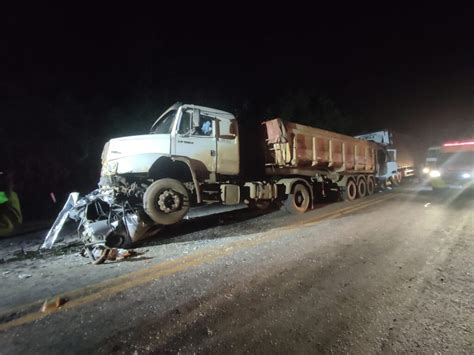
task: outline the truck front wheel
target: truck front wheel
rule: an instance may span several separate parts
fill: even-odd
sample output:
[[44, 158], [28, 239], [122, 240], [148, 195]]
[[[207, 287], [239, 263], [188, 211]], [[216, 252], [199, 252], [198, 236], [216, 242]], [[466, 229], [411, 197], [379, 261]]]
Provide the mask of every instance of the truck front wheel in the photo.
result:
[[143, 205], [146, 213], [156, 224], [168, 225], [176, 223], [180, 221], [185, 216], [189, 209], [189, 193], [183, 184], [178, 180], [169, 178], [165, 178], [153, 182], [146, 190], [143, 197]]
[[306, 186], [302, 184], [296, 184], [293, 189], [293, 192], [289, 194], [287, 198], [284, 202], [284, 206], [287, 211], [293, 214], [300, 214], [305, 212], [309, 209], [311, 200], [310, 192]]

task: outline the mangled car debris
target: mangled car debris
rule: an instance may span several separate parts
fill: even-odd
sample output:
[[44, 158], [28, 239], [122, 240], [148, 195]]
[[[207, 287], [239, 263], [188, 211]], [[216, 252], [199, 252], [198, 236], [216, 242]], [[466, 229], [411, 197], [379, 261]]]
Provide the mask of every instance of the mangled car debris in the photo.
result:
[[42, 248], [51, 248], [70, 220], [75, 222], [86, 253], [96, 263], [104, 262], [111, 248], [129, 248], [136, 242], [153, 234], [163, 226], [178, 223], [188, 214], [190, 208], [217, 203], [230, 206], [244, 203], [254, 208], [267, 208], [271, 202], [280, 201], [290, 213], [303, 213], [313, 206], [316, 196], [336, 191], [349, 200], [372, 194], [378, 184], [384, 184], [396, 171], [383, 145], [277, 119], [267, 121], [250, 129], [239, 127], [233, 114], [207, 107], [177, 103], [163, 113], [153, 125], [149, 134], [111, 139], [105, 146], [102, 155], [102, 170], [98, 189], [80, 199], [76, 192], [71, 195], [45, 239]]
[[93, 262], [98, 264], [103, 262], [108, 258], [110, 250], [117, 248], [128, 248], [138, 241], [157, 231], [160, 227], [151, 223], [147, 223], [139, 216], [140, 212], [132, 208], [128, 200], [118, 194], [114, 195], [113, 190], [101, 188], [79, 199], [79, 193], [71, 193], [65, 205], [47, 235], [41, 248], [51, 248], [64, 231], [64, 227], [67, 222], [74, 221], [77, 225], [77, 232], [84, 245], [84, 252], [90, 257]]

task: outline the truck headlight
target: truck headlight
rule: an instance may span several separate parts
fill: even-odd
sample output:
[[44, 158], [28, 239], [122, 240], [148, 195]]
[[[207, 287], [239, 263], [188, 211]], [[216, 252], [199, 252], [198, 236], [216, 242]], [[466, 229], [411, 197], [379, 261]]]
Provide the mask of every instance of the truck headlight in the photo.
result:
[[431, 176], [429, 177], [436, 178], [441, 176], [441, 174], [439, 170], [438, 170], [433, 170], [431, 171], [430, 171], [429, 175]]
[[425, 167], [422, 169], [422, 173], [424, 174], [428, 174], [430, 171], [431, 170], [427, 167]]
[[115, 174], [118, 168], [118, 162], [105, 162], [103, 166], [102, 167], [101, 175], [104, 176], [116, 175]]

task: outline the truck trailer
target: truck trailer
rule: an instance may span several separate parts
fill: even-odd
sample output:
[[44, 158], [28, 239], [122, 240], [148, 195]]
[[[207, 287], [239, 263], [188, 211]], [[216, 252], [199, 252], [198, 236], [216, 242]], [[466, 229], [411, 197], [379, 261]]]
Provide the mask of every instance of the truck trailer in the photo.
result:
[[233, 114], [204, 106], [176, 103], [164, 112], [152, 126], [149, 134], [110, 139], [103, 148], [101, 176], [97, 190], [81, 199], [76, 195], [71, 198], [46, 237], [43, 247], [51, 248], [65, 221], [70, 218], [80, 223], [78, 231], [92, 259], [110, 248], [127, 248], [140, 239], [164, 226], [180, 222], [192, 208], [208, 204], [236, 205], [244, 203], [254, 208], [265, 208], [275, 202], [281, 203], [289, 213], [303, 213], [312, 208], [317, 197], [334, 191], [344, 199], [351, 200], [373, 194], [377, 186], [387, 180], [393, 174], [389, 168], [389, 154], [384, 145], [328, 131], [281, 120], [277, 118], [243, 129]]

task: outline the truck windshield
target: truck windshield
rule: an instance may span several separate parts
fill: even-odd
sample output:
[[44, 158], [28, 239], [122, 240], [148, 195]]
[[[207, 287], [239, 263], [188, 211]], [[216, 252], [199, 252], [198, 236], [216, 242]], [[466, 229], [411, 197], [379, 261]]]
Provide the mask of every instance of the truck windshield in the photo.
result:
[[176, 116], [176, 110], [171, 110], [156, 123], [155, 124], [152, 128], [150, 133], [155, 134], [170, 134], [171, 132], [175, 116]]
[[469, 166], [474, 167], [474, 151], [468, 151], [466, 152], [441, 153], [439, 153], [437, 161], [438, 165], [444, 165], [444, 164], [448, 165], [465, 166]]

